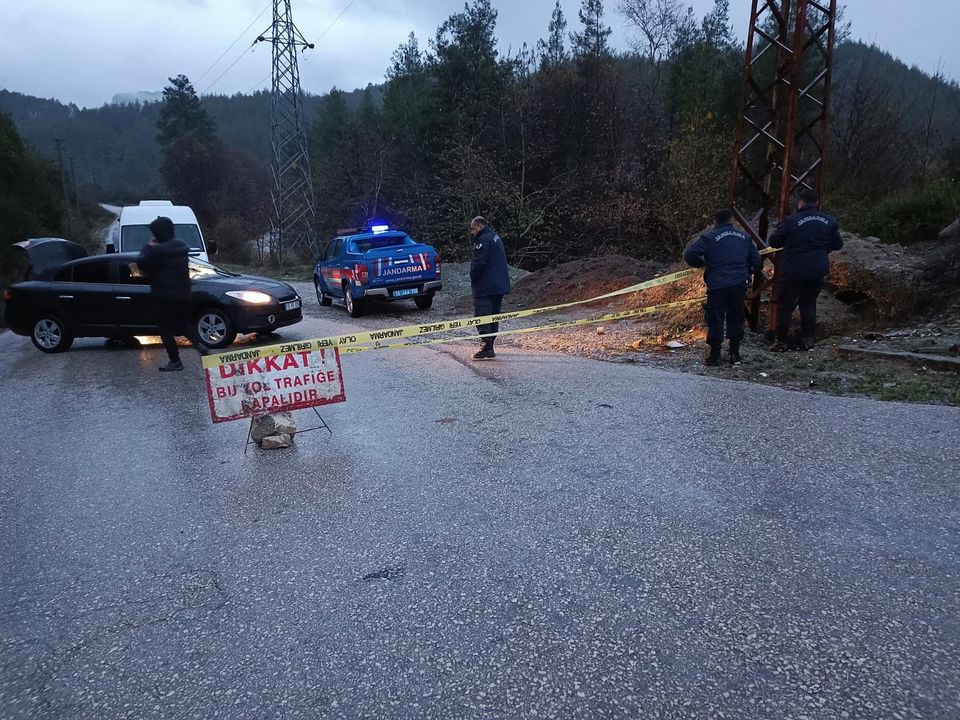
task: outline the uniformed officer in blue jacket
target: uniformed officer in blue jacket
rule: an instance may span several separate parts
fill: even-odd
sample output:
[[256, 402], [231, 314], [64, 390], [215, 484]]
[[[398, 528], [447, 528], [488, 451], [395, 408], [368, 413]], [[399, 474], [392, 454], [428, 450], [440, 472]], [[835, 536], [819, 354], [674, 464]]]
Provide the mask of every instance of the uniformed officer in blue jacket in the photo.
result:
[[[502, 241], [499, 236], [483, 217], [479, 216], [473, 219], [470, 226], [470, 232], [473, 239], [474, 251], [470, 273], [475, 317], [501, 313], [503, 297], [511, 292], [507, 261]], [[490, 335], [482, 339], [483, 344], [480, 350], [472, 356], [474, 360], [489, 360], [495, 358], [494, 348], [495, 334], [499, 328], [498, 322], [478, 326], [479, 335]]]
[[704, 278], [707, 288], [707, 299], [705, 307], [705, 316], [707, 327], [707, 340], [710, 350], [703, 364], [713, 366], [720, 363], [725, 324], [729, 342], [730, 364], [741, 364], [740, 346], [744, 333], [745, 300], [748, 281], [752, 275], [762, 273], [762, 260], [753, 241], [743, 232], [732, 227], [732, 210], [720, 209], [714, 215], [714, 229], [701, 235], [684, 251], [684, 260], [693, 267], [704, 267]]
[[776, 317], [776, 341], [770, 349], [781, 352], [787, 350], [788, 334], [793, 313], [799, 304], [801, 323], [800, 349], [813, 350], [815, 341], [816, 308], [823, 281], [829, 271], [829, 252], [842, 249], [843, 243], [836, 219], [820, 211], [818, 193], [808, 188], [800, 194], [797, 212], [782, 221], [768, 240], [773, 248], [782, 248], [778, 276], [778, 293]]

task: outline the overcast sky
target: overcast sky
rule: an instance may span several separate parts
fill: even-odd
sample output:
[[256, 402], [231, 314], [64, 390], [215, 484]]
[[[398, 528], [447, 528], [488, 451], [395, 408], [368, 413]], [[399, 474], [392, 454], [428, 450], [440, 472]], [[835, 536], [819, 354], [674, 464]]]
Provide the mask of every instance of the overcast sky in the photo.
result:
[[[243, 51], [270, 22], [269, 0], [0, 0], [0, 88], [87, 106], [100, 106], [117, 93], [162, 89], [170, 75], [187, 74], [201, 93], [243, 93], [269, 85], [270, 50], [267, 44]], [[382, 81], [392, 51], [413, 31], [424, 45], [445, 18], [464, 7], [460, 0], [293, 0], [294, 20], [308, 40], [319, 40], [316, 50], [306, 54], [300, 64], [303, 90], [322, 94], [335, 85], [347, 90]], [[848, 18], [853, 24], [853, 37], [877, 44], [908, 63], [932, 73], [940, 67], [949, 79], [960, 80], [960, 50], [957, 45], [957, 30], [960, 26], [960, 0], [846, 0]], [[499, 12], [498, 33], [502, 53], [544, 36], [554, 0], [492, 0]], [[618, 0], [606, 0], [607, 20], [614, 30], [612, 42], [618, 49], [627, 49], [631, 35], [615, 9]], [[749, 18], [750, 0], [730, 0], [734, 28], [742, 38]], [[572, 30], [577, 27], [578, 0], [561, 0]], [[687, 0], [700, 17], [709, 10], [714, 0]], [[207, 70], [251, 22], [252, 26], [212, 69]]]

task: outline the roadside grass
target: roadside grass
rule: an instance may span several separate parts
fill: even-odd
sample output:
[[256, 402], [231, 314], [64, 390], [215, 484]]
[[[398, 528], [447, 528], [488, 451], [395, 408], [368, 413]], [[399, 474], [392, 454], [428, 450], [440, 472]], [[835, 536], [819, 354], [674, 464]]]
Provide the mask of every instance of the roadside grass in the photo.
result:
[[752, 377], [743, 379], [794, 389], [821, 392], [833, 395], [870, 398], [887, 401], [960, 406], [960, 374], [930, 370], [886, 360], [862, 360], [855, 362], [837, 356], [824, 347], [829, 354], [815, 359], [804, 353], [789, 353], [771, 358], [757, 367], [750, 375], [759, 375], [759, 371], [765, 372], [767, 377]]
[[960, 377], [955, 373], [931, 371], [910, 371], [906, 369], [900, 372], [872, 369], [863, 371], [861, 376], [854, 378], [841, 378], [824, 376], [827, 391], [833, 394], [852, 395], [871, 397], [885, 401], [898, 401], [915, 403], [960, 405]]

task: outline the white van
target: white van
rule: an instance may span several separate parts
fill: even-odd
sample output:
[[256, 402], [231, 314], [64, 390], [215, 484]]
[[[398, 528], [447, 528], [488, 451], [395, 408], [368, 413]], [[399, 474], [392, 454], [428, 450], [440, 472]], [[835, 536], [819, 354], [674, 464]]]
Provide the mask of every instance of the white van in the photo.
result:
[[170, 200], [144, 200], [135, 206], [126, 206], [122, 208], [114, 230], [106, 247], [106, 252], [139, 252], [152, 236], [148, 225], [158, 217], [163, 216], [170, 218], [174, 225], [176, 238], [188, 246], [191, 256], [209, 262], [209, 255], [216, 255], [216, 243], [205, 243], [196, 216], [189, 206], [175, 206]]

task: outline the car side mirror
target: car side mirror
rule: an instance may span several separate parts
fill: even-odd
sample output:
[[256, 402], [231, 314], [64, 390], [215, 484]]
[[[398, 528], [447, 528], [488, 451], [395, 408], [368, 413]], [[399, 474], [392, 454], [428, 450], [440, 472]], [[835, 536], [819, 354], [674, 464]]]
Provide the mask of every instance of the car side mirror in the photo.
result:
[[105, 252], [108, 254], [112, 254], [117, 252], [116, 247], [114, 243], [107, 243], [106, 245]]
[[218, 251], [217, 244], [216, 242], [207, 242], [207, 249], [208, 255], [217, 255]]

